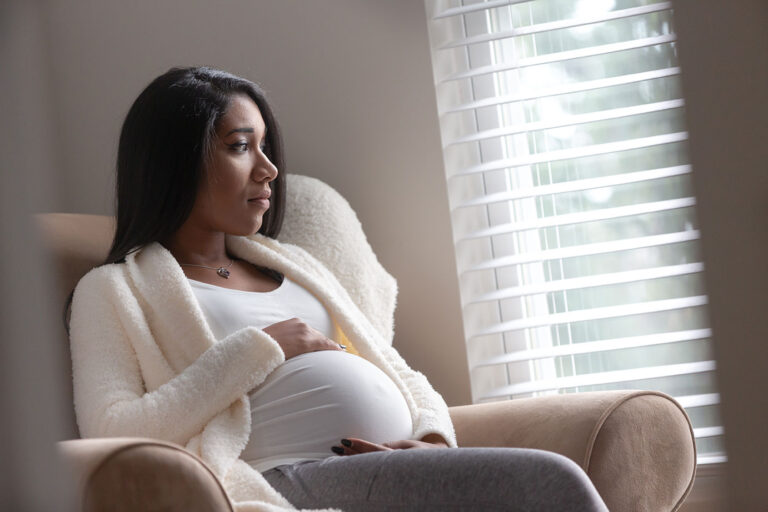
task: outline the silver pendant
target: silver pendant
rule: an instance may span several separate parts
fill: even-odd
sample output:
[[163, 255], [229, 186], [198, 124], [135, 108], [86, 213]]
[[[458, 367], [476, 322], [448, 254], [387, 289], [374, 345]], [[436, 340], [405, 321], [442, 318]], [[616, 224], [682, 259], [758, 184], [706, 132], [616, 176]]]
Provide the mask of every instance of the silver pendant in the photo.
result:
[[224, 278], [228, 278], [230, 274], [230, 273], [226, 268], [222, 267], [221, 267], [217, 269], [217, 271], [218, 275]]

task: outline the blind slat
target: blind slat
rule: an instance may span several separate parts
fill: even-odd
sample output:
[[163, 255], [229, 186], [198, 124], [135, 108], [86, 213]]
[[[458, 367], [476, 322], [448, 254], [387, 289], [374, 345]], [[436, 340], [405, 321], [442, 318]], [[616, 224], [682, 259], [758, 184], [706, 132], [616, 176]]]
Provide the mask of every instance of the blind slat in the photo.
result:
[[676, 41], [676, 36], [671, 34], [602, 45], [541, 55], [534, 57], [523, 58], [511, 63], [503, 63], [476, 67], [448, 75], [440, 79], [439, 83], [461, 80], [478, 76], [545, 64], [549, 64], [571, 60], [602, 55], [670, 43]]
[[553, 313], [543, 316], [529, 317], [511, 321], [494, 324], [469, 335], [468, 339], [518, 330], [591, 320], [598, 320], [616, 318], [703, 306], [707, 304], [707, 296], [696, 296], [629, 304], [579, 310], [560, 313]]
[[720, 404], [720, 395], [717, 393], [710, 393], [708, 394], [704, 394], [692, 395], [676, 397], [677, 400], [683, 408], [692, 408], [716, 405]]
[[716, 426], [714, 427], [702, 427], [693, 429], [694, 436], [696, 439], [720, 436], [724, 435], [724, 428], [720, 426]]
[[504, 224], [464, 234], [456, 239], [456, 243], [476, 238], [483, 238], [528, 230], [590, 222], [613, 219], [659, 212], [690, 207], [695, 205], [695, 197], [683, 198], [633, 205], [560, 215], [556, 215], [523, 221]]
[[489, 162], [467, 168], [450, 175], [448, 179], [456, 177], [510, 168], [530, 166], [535, 164], [587, 157], [645, 148], [684, 141], [689, 137], [686, 131], [668, 134], [627, 140], [560, 150]]
[[727, 456], [723, 453], [714, 454], [697, 455], [697, 465], [722, 464], [727, 462]]
[[668, 110], [684, 107], [684, 102], [681, 98], [653, 103], [650, 103], [588, 113], [561, 117], [555, 120], [531, 122], [495, 129], [482, 131], [468, 135], [449, 141], [445, 146], [467, 143], [536, 131], [618, 119]]
[[433, 20], [481, 11], [504, 6], [530, 2], [532, 0], [490, 0], [492, 1], [481, 2], [469, 5], [451, 8], [446, 9], [432, 16]]
[[495, 291], [473, 297], [464, 304], [470, 304], [493, 301], [553, 292], [580, 289], [619, 284], [623, 284], [684, 275], [701, 272], [704, 268], [702, 263], [691, 263], [664, 267], [656, 267], [613, 273], [591, 275], [579, 278], [565, 279], [499, 289]]
[[571, 192], [585, 191], [600, 188], [637, 183], [689, 174], [691, 170], [690, 164], [671, 167], [604, 176], [597, 178], [590, 178], [563, 182], [533, 187], [524, 187], [509, 191], [485, 195], [471, 200], [465, 201], [455, 206], [452, 211], [462, 208], [491, 204], [500, 202], [517, 200]]
[[537, 99], [542, 98], [595, 90], [599, 89], [624, 85], [680, 75], [680, 67], [672, 67], [649, 71], [581, 82], [570, 83], [508, 95], [496, 96], [459, 104], [442, 110], [440, 115], [468, 110], [478, 109], [497, 105]]
[[638, 16], [671, 9], [671, 2], [660, 2], [655, 4], [603, 12], [589, 16], [554, 21], [530, 25], [504, 31], [468, 37], [451, 41], [436, 48], [441, 50], [509, 38], [535, 34], [557, 30], [580, 27], [591, 24]]
[[493, 398], [577, 387], [609, 384], [700, 373], [715, 371], [716, 365], [714, 361], [701, 361], [697, 362], [652, 367], [647, 367], [628, 370], [620, 370], [573, 376], [519, 383], [501, 387], [487, 392], [481, 399]]
[[473, 368], [558, 357], [601, 352], [682, 342], [700, 339], [705, 339], [711, 337], [711, 329], [696, 329], [685, 331], [661, 333], [657, 334], [586, 342], [517, 351], [499, 355], [476, 363]]
[[469, 267], [459, 271], [462, 275], [468, 272], [488, 270], [514, 265], [576, 257], [610, 253], [645, 248], [662, 246], [692, 241], [700, 239], [700, 232], [696, 230], [685, 231], [658, 235], [582, 245], [541, 251], [535, 251], [496, 258]]

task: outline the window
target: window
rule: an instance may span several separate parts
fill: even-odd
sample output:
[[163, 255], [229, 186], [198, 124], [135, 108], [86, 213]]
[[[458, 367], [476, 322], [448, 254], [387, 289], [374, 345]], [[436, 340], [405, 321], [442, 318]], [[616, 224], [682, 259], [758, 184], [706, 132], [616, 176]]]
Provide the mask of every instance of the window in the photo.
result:
[[704, 289], [701, 277], [695, 202], [692, 192], [671, 3], [649, 0], [510, 0], [496, 1], [426, 0], [431, 46], [473, 396], [475, 402], [560, 393], [618, 389], [653, 389], [673, 395], [686, 409], [694, 425], [700, 464], [724, 461], [724, 452]]

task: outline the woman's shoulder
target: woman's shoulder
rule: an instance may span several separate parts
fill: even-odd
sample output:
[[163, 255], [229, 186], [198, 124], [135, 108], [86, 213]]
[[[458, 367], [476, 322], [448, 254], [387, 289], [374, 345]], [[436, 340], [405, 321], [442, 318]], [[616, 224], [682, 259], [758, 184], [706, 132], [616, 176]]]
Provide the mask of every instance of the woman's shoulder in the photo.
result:
[[75, 287], [75, 293], [77, 294], [79, 290], [103, 290], [105, 287], [114, 286], [125, 281], [125, 263], [109, 263], [94, 267], [81, 277]]

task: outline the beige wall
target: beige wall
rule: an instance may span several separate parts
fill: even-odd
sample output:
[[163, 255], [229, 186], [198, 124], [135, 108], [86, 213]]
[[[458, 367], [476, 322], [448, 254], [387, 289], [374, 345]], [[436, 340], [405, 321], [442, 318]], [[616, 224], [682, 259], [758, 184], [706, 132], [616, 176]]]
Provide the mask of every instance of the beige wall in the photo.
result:
[[112, 214], [113, 169], [120, 123], [131, 102], [150, 80], [173, 65], [212, 65], [261, 82], [272, 101], [284, 131], [289, 171], [316, 176], [338, 189], [354, 206], [381, 262], [400, 282], [395, 345], [414, 368], [423, 371], [452, 406], [471, 402], [449, 220], [424, 9], [421, 0], [233, 0], [222, 2], [175, 0], [131, 2], [70, 0], [51, 3], [49, 18], [61, 163], [58, 183], [61, 196], [51, 211]]
[[705, 273], [722, 405], [727, 455], [728, 511], [764, 511], [768, 503], [768, 419], [766, 369], [768, 365], [768, 323], [766, 315], [768, 232], [768, 56], [768, 4], [763, 0], [740, 0], [734, 3], [715, 0], [675, 0], [674, 5], [687, 110], [694, 183], [701, 226]]

